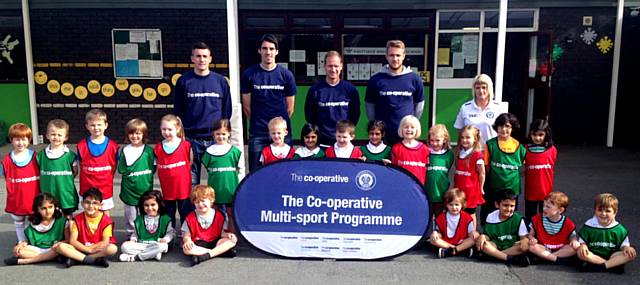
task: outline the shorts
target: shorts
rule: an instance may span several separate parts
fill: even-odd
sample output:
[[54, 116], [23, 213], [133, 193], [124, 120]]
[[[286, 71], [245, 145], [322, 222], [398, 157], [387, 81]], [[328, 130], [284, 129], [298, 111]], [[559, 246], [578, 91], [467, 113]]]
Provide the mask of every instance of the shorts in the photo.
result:
[[51, 251], [51, 248], [40, 248], [35, 246], [29, 245], [27, 245], [26, 248], [28, 248], [32, 251], [37, 252], [39, 254], [43, 254], [48, 252]]
[[[211, 242], [200, 240], [194, 242], [195, 245], [205, 248], [210, 249], [216, 248], [215, 247], [220, 239], [220, 238], [217, 239]], [[219, 255], [221, 257], [235, 257], [236, 255], [235, 251], [235, 247]]]
[[[104, 211], [110, 210], [114, 208], [114, 206], [115, 206], [113, 197], [110, 198], [102, 200], [102, 205], [101, 210]], [[80, 202], [79, 205], [78, 210], [80, 211], [84, 211], [84, 209], [82, 206], [82, 202]], [[80, 201], [84, 200], [82, 199], [84, 198], [80, 197]]]
[[465, 208], [464, 211], [469, 214], [471, 215], [476, 213], [477, 212], [477, 208]]

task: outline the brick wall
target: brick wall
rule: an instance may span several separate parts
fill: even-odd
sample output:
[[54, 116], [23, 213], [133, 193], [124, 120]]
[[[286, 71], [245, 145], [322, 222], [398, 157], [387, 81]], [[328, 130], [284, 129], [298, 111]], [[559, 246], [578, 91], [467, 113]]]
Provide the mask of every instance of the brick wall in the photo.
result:
[[[163, 9], [36, 9], [31, 11], [31, 17], [34, 63], [112, 63], [111, 30], [115, 28], [132, 29], [160, 29], [162, 34], [162, 53], [164, 63], [190, 63], [190, 46], [197, 41], [204, 41], [212, 48], [214, 63], [223, 64], [228, 63], [226, 10]], [[45, 133], [46, 123], [53, 118], [62, 118], [71, 124], [70, 138], [69, 143], [75, 143], [87, 134], [84, 128], [84, 115], [89, 107], [68, 108], [74, 104], [137, 104], [154, 104], [154, 108], [111, 108], [103, 108], [109, 116], [109, 129], [106, 133], [120, 143], [124, 137], [123, 130], [126, 122], [133, 117], [139, 117], [146, 121], [150, 129], [150, 142], [155, 142], [161, 139], [159, 128], [160, 118], [165, 114], [173, 112], [170, 106], [162, 109], [163, 105], [172, 104], [172, 96], [163, 97], [158, 95], [156, 100], [149, 102], [142, 97], [132, 97], [128, 91], [117, 91], [112, 97], [106, 97], [100, 94], [91, 94], [84, 100], [79, 100], [73, 95], [66, 97], [59, 92], [55, 94], [50, 93], [45, 85], [36, 85], [36, 98], [38, 105], [38, 118], [41, 134]], [[68, 82], [76, 86], [86, 86], [90, 80], [114, 84], [115, 80], [112, 67], [48, 67], [35, 67], [35, 72], [44, 71], [50, 80], [54, 79], [61, 83]], [[173, 86], [170, 79], [173, 74], [185, 72], [191, 68], [164, 68], [163, 80], [129, 80], [129, 84], [138, 83], [144, 88], [150, 87], [155, 89], [159, 84], [165, 82]], [[226, 75], [227, 69], [215, 71]]]

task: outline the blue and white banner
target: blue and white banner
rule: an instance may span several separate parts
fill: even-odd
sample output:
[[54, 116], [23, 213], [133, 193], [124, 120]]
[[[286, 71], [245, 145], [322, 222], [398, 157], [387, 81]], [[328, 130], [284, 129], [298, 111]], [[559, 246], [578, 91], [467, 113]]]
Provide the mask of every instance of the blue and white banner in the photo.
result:
[[349, 160], [288, 160], [274, 163], [253, 172], [244, 179], [238, 188], [234, 204], [235, 220], [241, 234], [254, 246], [269, 253], [289, 257], [351, 259], [378, 259], [402, 254], [419, 242], [429, 225], [429, 204], [423, 188], [418, 181], [407, 172], [397, 167]]

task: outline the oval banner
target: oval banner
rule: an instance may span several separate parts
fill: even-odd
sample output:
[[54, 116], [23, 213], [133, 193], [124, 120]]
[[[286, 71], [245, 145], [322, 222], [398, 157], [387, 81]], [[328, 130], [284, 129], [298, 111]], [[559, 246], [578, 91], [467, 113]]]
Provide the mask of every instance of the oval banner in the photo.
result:
[[238, 187], [234, 202], [235, 221], [240, 233], [254, 246], [266, 252], [286, 257], [305, 258], [357, 259], [378, 259], [399, 255], [409, 250], [419, 242], [428, 228], [430, 220], [430, 212], [428, 200], [420, 182], [404, 170], [397, 167], [357, 161], [324, 159], [326, 160], [284, 160], [273, 163], [249, 174]]

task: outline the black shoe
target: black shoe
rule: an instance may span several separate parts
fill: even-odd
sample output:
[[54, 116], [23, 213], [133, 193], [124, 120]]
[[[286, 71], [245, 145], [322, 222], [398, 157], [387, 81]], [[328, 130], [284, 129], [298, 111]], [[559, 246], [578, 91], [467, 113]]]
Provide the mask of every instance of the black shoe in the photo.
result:
[[611, 272], [617, 274], [623, 274], [625, 273], [625, 269], [624, 265], [621, 265], [607, 269], [608, 272]]
[[66, 264], [66, 263], [68, 259], [67, 257], [62, 255], [57, 255], [55, 259], [58, 264]]
[[191, 257], [191, 265], [192, 267], [200, 263], [200, 258], [199, 260], [198, 256], [194, 256], [196, 255], [192, 256]]
[[531, 265], [540, 264], [542, 260], [539, 259], [537, 255], [534, 254], [529, 252], [530, 253], [526, 253], [526, 257], [527, 256], [529, 260]]
[[594, 264], [584, 261], [583, 262], [579, 264], [578, 269], [581, 272], [602, 272], [606, 271], [606, 266], [603, 264]]
[[79, 263], [79, 262], [71, 258], [68, 258], [65, 263], [66, 268], [72, 267], [72, 266], [80, 264]]
[[517, 265], [521, 266], [522, 267], [526, 267], [530, 265], [532, 263], [526, 254], [521, 254], [523, 255], [519, 255], [517, 259]]
[[4, 259], [5, 266], [6, 265], [10, 266], [14, 265], [18, 265], [18, 257], [12, 257]]
[[109, 264], [106, 258], [104, 257], [98, 257], [100, 258], [96, 258], [93, 264], [93, 265], [106, 268], [109, 267]]
[[237, 256], [237, 251], [235, 247], [233, 248], [232, 248], [220, 255], [220, 257], [232, 258]]

